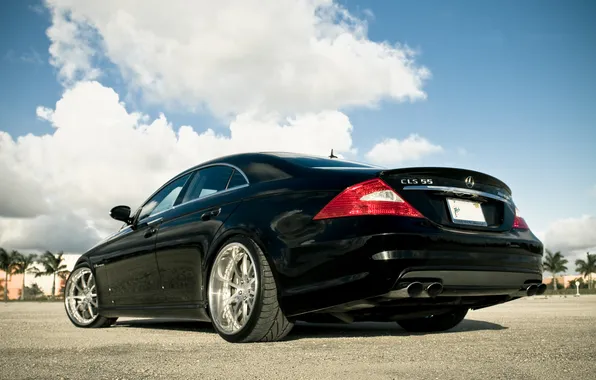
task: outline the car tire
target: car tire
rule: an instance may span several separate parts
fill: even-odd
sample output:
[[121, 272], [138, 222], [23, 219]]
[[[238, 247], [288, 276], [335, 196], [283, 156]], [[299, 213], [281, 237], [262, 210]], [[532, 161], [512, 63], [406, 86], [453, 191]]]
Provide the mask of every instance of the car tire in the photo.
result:
[[[64, 295], [64, 304], [67, 316], [76, 327], [83, 328], [103, 328], [111, 326], [116, 322], [117, 318], [104, 317], [98, 313], [98, 295], [95, 283], [95, 277], [93, 272], [88, 264], [84, 263], [76, 266], [67, 278]], [[77, 305], [80, 305], [80, 298], [82, 297], [88, 301], [86, 304], [93, 313], [86, 314], [87, 311], [82, 312]], [[89, 296], [83, 296], [79, 294], [79, 290], [88, 291]], [[85, 283], [85, 289], [81, 286], [74, 286]]]
[[448, 330], [456, 326], [461, 323], [467, 314], [468, 310], [467, 308], [463, 308], [452, 311], [448, 313], [436, 315], [432, 315], [428, 317], [411, 319], [398, 320], [397, 323], [405, 330], [409, 332], [439, 332]]
[[[281, 340], [289, 333], [294, 325], [286, 317], [280, 307], [277, 296], [277, 286], [272, 271], [262, 250], [253, 240], [243, 236], [235, 236], [224, 243], [214, 258], [209, 275], [208, 296], [209, 301], [208, 306], [209, 312], [214, 328], [224, 340], [234, 343], [269, 342]], [[250, 273], [254, 274], [254, 288], [244, 289], [244, 295], [237, 296], [239, 289], [229, 285], [237, 280], [237, 275], [241, 271], [240, 279], [244, 278], [243, 286], [248, 286]], [[235, 307], [249, 312], [247, 317], [243, 313], [239, 318], [234, 311]], [[245, 265], [252, 265], [253, 271], [249, 269], [244, 273], [244, 259], [251, 261]], [[227, 275], [232, 271], [237, 271], [235, 275]], [[236, 301], [226, 302], [236, 296]], [[251, 299], [253, 307], [248, 310]], [[244, 310], [244, 302], [248, 305]], [[240, 317], [241, 323], [237, 321]]]

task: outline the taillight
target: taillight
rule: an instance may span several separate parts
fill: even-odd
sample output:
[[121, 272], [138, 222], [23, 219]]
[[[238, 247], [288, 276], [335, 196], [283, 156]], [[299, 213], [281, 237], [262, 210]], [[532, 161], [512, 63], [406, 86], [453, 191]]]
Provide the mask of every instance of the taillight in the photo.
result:
[[516, 207], [515, 212], [515, 216], [513, 226], [514, 229], [526, 230], [530, 229], [524, 218], [520, 216], [520, 212]]
[[422, 214], [404, 200], [387, 184], [383, 180], [376, 178], [348, 187], [329, 202], [314, 218], [315, 220], [353, 216], [374, 215], [390, 215], [423, 218]]

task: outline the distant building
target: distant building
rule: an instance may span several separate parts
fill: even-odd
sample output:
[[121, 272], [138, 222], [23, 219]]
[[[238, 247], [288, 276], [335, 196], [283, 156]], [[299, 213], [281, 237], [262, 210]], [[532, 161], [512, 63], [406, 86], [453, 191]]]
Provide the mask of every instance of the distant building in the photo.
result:
[[23, 274], [8, 275], [8, 287], [5, 283], [6, 279], [5, 275], [7, 274], [4, 271], [0, 270], [0, 286], [3, 290], [0, 290], [0, 301], [3, 300], [4, 294], [4, 288], [7, 287], [8, 291], [8, 299], [19, 299], [20, 293], [22, 286]]
[[[589, 282], [589, 276], [584, 277], [581, 275], [562, 275], [560, 276], [556, 276], [557, 286], [559, 289], [564, 288], [575, 288], [575, 284], [574, 284], [577, 279], [583, 279], [584, 284]], [[553, 278], [552, 276], [548, 277], [543, 277], [543, 282], [549, 286], [549, 289], [552, 288], [552, 284]], [[592, 273], [592, 280], [596, 282], [596, 273]]]
[[[20, 297], [23, 285], [23, 274], [13, 274], [8, 276], [8, 299], [13, 300], [20, 299]], [[46, 296], [50, 296], [52, 288], [51, 286], [52, 276], [45, 276], [44, 283], [45, 286], [41, 286], [40, 282], [40, 278], [35, 278], [34, 274], [26, 274], [26, 286], [31, 286], [32, 283], [36, 283], [39, 285]], [[65, 280], [56, 276], [56, 286], [55, 291], [56, 295], [60, 295], [61, 292], [65, 285]], [[4, 300], [5, 272], [0, 269], [0, 287], [3, 287], [0, 291], [0, 301]], [[49, 286], [45, 285], [47, 284], [49, 281]]]

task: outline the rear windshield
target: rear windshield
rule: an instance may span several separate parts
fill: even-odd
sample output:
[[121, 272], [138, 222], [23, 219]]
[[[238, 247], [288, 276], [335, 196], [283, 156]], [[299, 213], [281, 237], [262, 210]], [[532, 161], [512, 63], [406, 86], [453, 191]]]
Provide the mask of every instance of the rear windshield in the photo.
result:
[[311, 168], [354, 168], [377, 169], [382, 169], [381, 167], [368, 164], [337, 159], [333, 159], [314, 156], [297, 155], [289, 153], [269, 153], [285, 159], [295, 164]]

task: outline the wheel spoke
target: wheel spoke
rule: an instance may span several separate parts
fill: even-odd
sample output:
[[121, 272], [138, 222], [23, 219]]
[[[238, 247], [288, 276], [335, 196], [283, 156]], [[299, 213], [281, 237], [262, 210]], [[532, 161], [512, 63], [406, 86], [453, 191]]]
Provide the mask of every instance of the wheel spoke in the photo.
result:
[[234, 261], [238, 261], [238, 255], [240, 251], [240, 248], [238, 246], [234, 246], [232, 250], [232, 258]]
[[228, 281], [228, 279], [223, 275], [225, 274], [221, 273], [222, 268], [218, 268], [218, 270], [216, 272], [216, 276], [218, 280], [224, 282]]
[[240, 285], [236, 283], [235, 283], [232, 281], [228, 282], [226, 284], [231, 287], [235, 289], [239, 289], [240, 287]]
[[242, 323], [245, 324], [249, 314], [248, 311], [248, 304], [246, 299], [245, 298], [242, 302]]
[[239, 288], [239, 284], [238, 284], [231, 279], [230, 279], [221, 272], [222, 270], [221, 268], [217, 268], [219, 269], [215, 272], [216, 274], [217, 279], [225, 284], [225, 288], [229, 286], [235, 289]]
[[233, 295], [229, 297], [225, 300], [223, 302], [224, 306], [227, 306], [231, 304], [232, 302], [238, 298], [236, 294]]
[[243, 257], [242, 262], [242, 272], [243, 278], [246, 278], [249, 274], [249, 270], [248, 255], [245, 254]]
[[239, 318], [241, 317], [241, 312], [242, 312], [241, 308], [242, 306], [242, 302], [237, 302], [235, 306], [234, 316], [234, 320], [237, 324]]
[[242, 279], [242, 277], [241, 272], [239, 272], [237, 263], [234, 263], [233, 266], [234, 274], [238, 280]]

